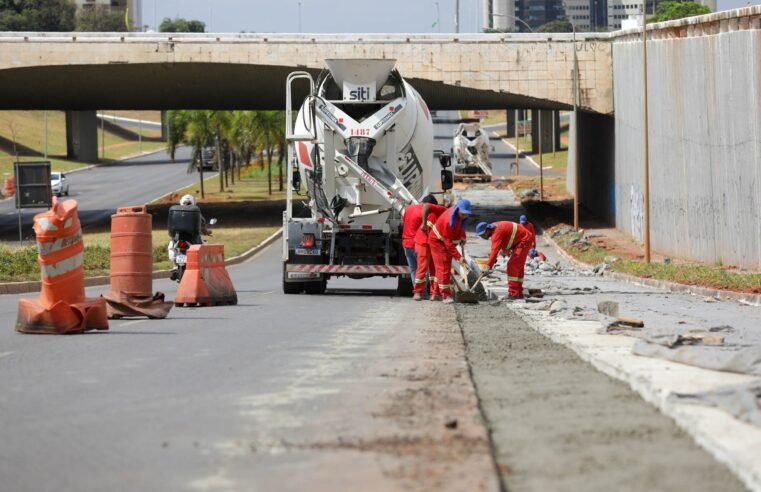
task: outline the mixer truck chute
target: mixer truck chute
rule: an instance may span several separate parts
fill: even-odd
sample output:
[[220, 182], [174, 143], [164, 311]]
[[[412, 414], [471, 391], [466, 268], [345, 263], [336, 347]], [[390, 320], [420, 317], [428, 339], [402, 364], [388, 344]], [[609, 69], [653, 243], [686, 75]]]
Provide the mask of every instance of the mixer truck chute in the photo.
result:
[[[401, 243], [401, 219], [405, 206], [416, 202], [428, 193], [448, 193], [452, 180], [451, 171], [441, 168], [449, 164], [445, 158], [440, 162], [433, 160], [433, 126], [428, 108], [420, 96], [394, 68], [395, 60], [325, 60], [328, 66], [315, 81], [308, 72], [294, 72], [288, 78], [286, 90], [286, 137], [288, 141], [288, 191], [283, 231], [283, 289], [285, 293], [323, 293], [329, 277], [345, 275], [355, 278], [374, 276], [398, 276], [398, 289], [401, 294], [411, 294], [409, 272]], [[292, 111], [292, 86], [299, 81], [309, 82], [309, 93], [297, 114]], [[308, 217], [295, 217], [293, 213], [293, 194], [303, 187], [306, 193]]]

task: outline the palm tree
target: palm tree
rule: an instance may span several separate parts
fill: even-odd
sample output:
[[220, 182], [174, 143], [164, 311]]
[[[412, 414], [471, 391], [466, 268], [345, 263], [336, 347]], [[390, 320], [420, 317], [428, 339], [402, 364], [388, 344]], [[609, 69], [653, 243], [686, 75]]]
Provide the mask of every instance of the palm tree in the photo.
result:
[[170, 127], [167, 146], [173, 160], [175, 155], [176, 148], [181, 142], [192, 146], [192, 157], [188, 169], [189, 174], [197, 168], [199, 172], [201, 197], [205, 198], [203, 171], [203, 150], [213, 139], [217, 126], [213, 115], [214, 111], [202, 110], [176, 110], [168, 112], [167, 117]]
[[284, 117], [282, 111], [256, 111], [255, 126], [258, 138], [259, 147], [266, 153], [267, 160], [268, 194], [272, 195], [271, 170], [272, 158], [276, 148], [278, 146], [284, 131]]

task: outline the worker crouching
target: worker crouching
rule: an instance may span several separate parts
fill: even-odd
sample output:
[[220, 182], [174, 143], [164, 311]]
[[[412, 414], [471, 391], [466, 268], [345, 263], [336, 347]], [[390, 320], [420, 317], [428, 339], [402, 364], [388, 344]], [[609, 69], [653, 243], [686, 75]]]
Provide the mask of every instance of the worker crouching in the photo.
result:
[[509, 255], [507, 266], [508, 286], [508, 294], [505, 300], [523, 299], [523, 282], [526, 258], [531, 248], [532, 242], [532, 233], [518, 223], [507, 221], [501, 221], [493, 223], [480, 222], [476, 228], [476, 234], [483, 239], [491, 239], [492, 245], [490, 254], [487, 263], [489, 269], [493, 268], [500, 252]]

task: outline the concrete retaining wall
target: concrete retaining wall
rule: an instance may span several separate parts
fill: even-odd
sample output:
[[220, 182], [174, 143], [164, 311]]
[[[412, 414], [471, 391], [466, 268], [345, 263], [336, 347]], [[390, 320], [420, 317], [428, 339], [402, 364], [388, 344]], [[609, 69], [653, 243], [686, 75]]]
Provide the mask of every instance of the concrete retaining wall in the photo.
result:
[[[653, 33], [648, 45], [651, 246], [655, 251], [677, 257], [758, 269], [761, 265], [761, 55], [761, 31], [752, 17], [750, 22], [723, 20], [718, 24], [736, 29], [697, 29], [694, 20], [685, 28], [664, 27], [668, 35]], [[613, 46], [615, 125], [615, 169], [616, 227], [640, 240], [644, 238], [643, 183], [643, 109], [642, 44], [629, 36], [622, 36]], [[710, 15], [705, 17], [708, 25], [716, 24]]]

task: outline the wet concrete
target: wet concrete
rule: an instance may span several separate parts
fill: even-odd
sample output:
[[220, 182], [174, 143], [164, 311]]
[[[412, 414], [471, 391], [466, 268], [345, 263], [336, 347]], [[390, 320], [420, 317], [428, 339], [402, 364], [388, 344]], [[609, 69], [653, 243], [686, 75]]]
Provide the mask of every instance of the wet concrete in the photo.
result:
[[490, 429], [495, 455], [504, 488], [510, 491], [588, 490], [660, 490], [725, 491], [746, 490], [727, 468], [717, 462], [669, 419], [645, 402], [625, 384], [610, 378], [580, 359], [570, 350], [551, 341], [531, 328], [505, 305], [456, 306], [458, 317], [467, 345], [467, 354], [484, 416]]

